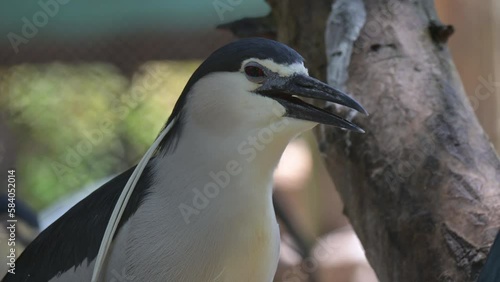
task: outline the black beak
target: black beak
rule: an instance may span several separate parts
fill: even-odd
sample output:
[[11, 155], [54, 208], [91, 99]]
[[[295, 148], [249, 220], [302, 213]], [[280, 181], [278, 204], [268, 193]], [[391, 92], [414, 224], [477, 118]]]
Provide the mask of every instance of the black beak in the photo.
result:
[[346, 106], [359, 112], [368, 115], [367, 111], [356, 101], [344, 93], [332, 87], [327, 84], [306, 75], [294, 75], [290, 77], [270, 77], [256, 92], [260, 94], [274, 99], [284, 106], [286, 110], [285, 116], [305, 120], [331, 125], [357, 132], [364, 133], [364, 130], [351, 122], [334, 114], [306, 103], [297, 97], [303, 97], [323, 100]]

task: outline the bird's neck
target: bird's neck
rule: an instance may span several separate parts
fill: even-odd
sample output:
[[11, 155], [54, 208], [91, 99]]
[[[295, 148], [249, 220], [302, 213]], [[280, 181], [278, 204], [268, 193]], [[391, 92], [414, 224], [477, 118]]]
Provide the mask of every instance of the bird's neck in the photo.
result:
[[241, 168], [242, 173], [250, 173], [257, 170], [262, 177], [270, 177], [289, 141], [299, 133], [291, 128], [287, 128], [289, 121], [281, 120], [270, 124], [241, 126], [237, 126], [216, 131], [193, 122], [185, 122], [175, 146], [170, 153], [164, 155], [159, 161], [159, 167], [176, 166], [189, 174], [198, 174], [202, 173], [209, 174], [211, 170], [229, 170], [237, 164], [237, 168]]
[[[282, 124], [272, 124], [268, 126], [245, 126], [231, 128], [230, 134], [209, 130], [195, 123], [184, 122], [179, 139], [172, 151], [155, 161], [156, 188], [163, 201], [170, 201], [175, 198], [177, 202], [168, 203], [182, 210], [181, 206], [198, 209], [197, 204], [204, 205], [205, 200], [209, 200], [210, 208], [205, 209], [203, 215], [219, 213], [216, 209], [220, 208], [240, 210], [246, 207], [253, 209], [272, 210], [271, 198], [272, 192], [272, 174], [288, 142], [297, 134], [297, 130], [289, 126], [286, 121], [281, 120]], [[208, 212], [211, 208], [215, 209], [212, 213]]]
[[[211, 274], [222, 277], [219, 281], [236, 281], [242, 277], [251, 277], [249, 281], [270, 281], [268, 277], [274, 273], [279, 254], [279, 232], [272, 203], [272, 172], [287, 144], [293, 135], [286, 124], [269, 130], [258, 126], [236, 127], [231, 129], [231, 134], [210, 130], [196, 124], [185, 121], [176, 143], [167, 154], [159, 156], [153, 160], [153, 176], [149, 193], [138, 211], [134, 225], [137, 241], [154, 237], [155, 244], [143, 244], [138, 246], [143, 253], [155, 253], [158, 259], [153, 265], [155, 269], [176, 257], [189, 258], [191, 265], [203, 265]], [[210, 279], [189, 279], [185, 281], [214, 281], [214, 277], [209, 275]], [[199, 254], [212, 254], [207, 257]]]

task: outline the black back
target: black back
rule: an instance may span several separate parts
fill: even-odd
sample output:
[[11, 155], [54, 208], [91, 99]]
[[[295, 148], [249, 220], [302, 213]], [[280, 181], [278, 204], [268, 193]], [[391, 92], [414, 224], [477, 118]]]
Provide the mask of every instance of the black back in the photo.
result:
[[[6, 282], [19, 281], [25, 282], [29, 281], [38, 282], [48, 281], [55, 276], [82, 264], [86, 258], [89, 263], [96, 257], [107, 225], [115, 204], [135, 167], [133, 167], [117, 176], [102, 186], [77, 204], [47, 228], [25, 249], [16, 262], [15, 275], [7, 274], [2, 281]], [[116, 235], [125, 222], [134, 214], [147, 194], [151, 178], [151, 170], [148, 164], [139, 180], [120, 221]]]

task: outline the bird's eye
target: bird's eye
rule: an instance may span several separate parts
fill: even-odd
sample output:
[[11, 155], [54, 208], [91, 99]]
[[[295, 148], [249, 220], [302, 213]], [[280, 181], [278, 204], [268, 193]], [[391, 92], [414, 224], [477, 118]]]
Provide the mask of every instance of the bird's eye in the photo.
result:
[[251, 64], [245, 66], [244, 69], [247, 79], [255, 83], [262, 83], [267, 77], [265, 72], [262, 67], [253, 63], [249, 63]]
[[265, 77], [265, 75], [264, 71], [260, 68], [256, 66], [246, 66], [245, 68], [245, 72], [248, 76], [256, 78], [259, 77]]

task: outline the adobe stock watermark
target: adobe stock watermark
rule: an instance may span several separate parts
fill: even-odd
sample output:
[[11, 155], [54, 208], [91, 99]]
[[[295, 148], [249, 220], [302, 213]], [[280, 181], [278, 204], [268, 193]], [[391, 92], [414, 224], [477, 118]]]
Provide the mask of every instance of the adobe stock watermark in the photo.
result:
[[132, 275], [128, 275], [126, 272], [126, 267], [122, 268], [121, 273], [120, 273], [115, 269], [114, 268], [111, 272], [111, 279], [108, 281], [113, 282], [117, 282], [134, 281], [136, 277], [137, 276]]
[[22, 44], [27, 44], [29, 40], [33, 38], [38, 34], [39, 30], [44, 27], [49, 23], [49, 19], [55, 17], [60, 10], [60, 6], [69, 3], [69, 0], [39, 0], [38, 4], [41, 9], [33, 14], [31, 18], [23, 17], [21, 19], [22, 25], [20, 34], [10, 32], [6, 35], [16, 55], [19, 51], [19, 46]]
[[50, 163], [51, 168], [59, 181], [63, 181], [72, 185], [77, 185], [80, 181], [79, 179], [70, 177], [70, 170], [75, 168], [82, 164], [85, 157], [91, 154], [93, 150], [105, 140], [107, 135], [113, 135], [113, 123], [109, 120], [103, 120], [97, 129], [83, 132], [83, 138], [73, 146], [68, 146], [66, 149], [64, 154], [56, 161], [52, 160]]
[[236, 7], [240, 5], [243, 1], [244, 0], [216, 0], [212, 2], [212, 4], [218, 16], [220, 21], [224, 21], [224, 15], [226, 12], [230, 12], [234, 11]]
[[212, 171], [207, 174], [211, 180], [201, 188], [192, 188], [193, 195], [191, 203], [181, 203], [178, 207], [185, 223], [187, 224], [191, 223], [191, 217], [199, 214], [210, 205], [211, 200], [219, 196], [222, 190], [229, 186], [233, 178], [239, 175], [243, 172], [243, 164], [250, 163], [255, 160], [259, 152], [262, 152], [274, 139], [276, 134], [284, 130], [289, 123], [287, 119], [282, 118], [283, 112], [277, 108], [273, 108], [273, 112], [277, 118], [273, 118], [268, 126], [260, 129], [256, 134], [250, 135], [237, 146], [237, 154], [242, 157], [237, 160], [229, 160], [226, 164], [225, 169], [217, 172]]
[[432, 156], [437, 150], [437, 144], [435, 140], [426, 137], [413, 144], [407, 145], [401, 143], [401, 141], [393, 144], [395, 148], [405, 148], [411, 152], [397, 163], [388, 165], [383, 172], [383, 181], [391, 187], [398, 187], [408, 181], [412, 175], [420, 169], [428, 156]]
[[498, 94], [498, 90], [500, 87], [500, 81], [494, 81], [494, 77], [491, 73], [486, 79], [482, 76], [479, 76], [478, 79], [479, 84], [475, 87], [473, 95], [468, 96], [472, 108], [476, 111], [479, 107], [480, 102], [489, 99], [493, 95]]
[[[59, 181], [64, 181], [72, 185], [76, 185], [81, 181], [71, 176], [70, 170], [76, 168], [84, 162], [84, 158], [92, 153], [94, 149], [103, 144], [104, 141], [112, 139], [115, 134], [114, 130], [114, 122], [110, 119], [103, 119], [97, 127], [82, 133], [83, 137], [76, 144], [67, 147], [64, 153], [56, 160], [51, 160], [50, 163], [51, 168]], [[161, 85], [162, 81], [161, 77], [169, 74], [164, 72], [160, 72], [160, 69], [149, 68], [145, 70], [148, 74], [147, 78], [142, 81], [143, 83], [134, 88], [131, 92], [131, 95], [126, 95], [121, 97], [119, 103], [114, 107], [109, 109], [117, 117], [118, 121], [124, 121], [133, 109], [137, 107], [147, 98], [147, 94]]]

